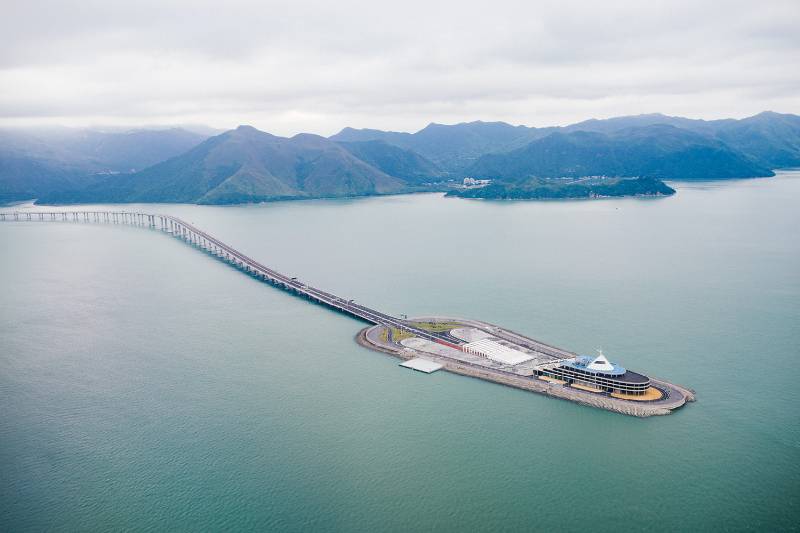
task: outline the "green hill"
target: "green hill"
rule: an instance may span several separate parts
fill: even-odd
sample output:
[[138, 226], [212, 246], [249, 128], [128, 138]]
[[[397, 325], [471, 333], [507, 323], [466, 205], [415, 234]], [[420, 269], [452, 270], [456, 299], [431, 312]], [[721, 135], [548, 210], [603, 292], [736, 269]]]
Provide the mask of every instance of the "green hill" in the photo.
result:
[[481, 156], [488, 153], [508, 151], [522, 146], [533, 139], [545, 135], [550, 129], [544, 130], [522, 126], [513, 126], [503, 122], [476, 122], [447, 125], [432, 123], [416, 133], [411, 134], [367, 129], [361, 130], [346, 128], [330, 139], [345, 142], [380, 140], [404, 148], [415, 151], [433, 162], [440, 168], [446, 172], [457, 175]]
[[85, 202], [168, 202], [222, 204], [296, 198], [335, 197], [394, 193], [405, 190], [406, 184], [402, 180], [388, 175], [356, 157], [340, 145], [322, 137], [309, 134], [301, 134], [291, 138], [277, 137], [248, 126], [241, 127], [211, 138], [186, 153], [133, 174], [112, 177], [80, 191], [55, 194], [42, 198], [40, 203]]
[[669, 125], [700, 134], [725, 143], [728, 147], [741, 153], [760, 165], [772, 169], [800, 166], [800, 116], [766, 111], [753, 116], [741, 119], [700, 120], [666, 116], [662, 114], [652, 114], [614, 118], [602, 120], [589, 120], [566, 127], [564, 131], [591, 131], [603, 133], [613, 133], [630, 128], [657, 125]]
[[697, 180], [753, 177], [774, 175], [771, 171], [732, 149], [720, 141], [693, 132], [667, 125], [654, 125], [627, 129], [607, 134], [595, 132], [576, 131], [569, 133], [556, 132], [542, 139], [536, 140], [522, 148], [503, 154], [490, 154], [482, 157], [466, 171], [471, 177], [516, 181], [530, 177], [549, 178], [595, 176], [645, 177], [678, 180]]
[[445, 175], [436, 164], [412, 150], [400, 148], [380, 140], [372, 141], [342, 142], [338, 143], [355, 156], [387, 174], [400, 178], [411, 184], [428, 184], [440, 180]]

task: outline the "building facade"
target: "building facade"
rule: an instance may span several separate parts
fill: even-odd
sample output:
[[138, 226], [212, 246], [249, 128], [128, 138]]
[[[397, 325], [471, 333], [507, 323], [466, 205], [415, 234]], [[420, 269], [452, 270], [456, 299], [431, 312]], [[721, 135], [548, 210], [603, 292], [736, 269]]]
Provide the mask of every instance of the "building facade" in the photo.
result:
[[644, 395], [650, 386], [650, 379], [646, 376], [626, 369], [614, 363], [609, 362], [602, 353], [594, 359], [583, 356], [561, 362], [558, 366], [537, 370], [536, 374], [562, 380], [571, 384], [575, 383], [592, 387], [608, 392], [635, 395]]

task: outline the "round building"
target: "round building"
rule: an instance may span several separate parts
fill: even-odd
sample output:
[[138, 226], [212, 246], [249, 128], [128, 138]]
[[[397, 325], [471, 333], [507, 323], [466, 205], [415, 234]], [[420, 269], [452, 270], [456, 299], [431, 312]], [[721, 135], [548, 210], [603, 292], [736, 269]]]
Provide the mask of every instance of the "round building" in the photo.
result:
[[570, 384], [581, 384], [611, 393], [631, 395], [645, 395], [650, 386], [650, 379], [646, 376], [626, 369], [615, 363], [610, 362], [601, 352], [597, 357], [579, 356], [573, 359], [561, 361], [558, 366], [537, 371], [537, 374], [565, 381]]

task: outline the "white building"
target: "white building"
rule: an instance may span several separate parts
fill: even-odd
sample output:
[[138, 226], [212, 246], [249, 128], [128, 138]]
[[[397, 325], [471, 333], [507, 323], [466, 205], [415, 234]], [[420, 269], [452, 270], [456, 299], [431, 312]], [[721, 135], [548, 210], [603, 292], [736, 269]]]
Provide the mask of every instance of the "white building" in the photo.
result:
[[506, 365], [514, 366], [533, 359], [534, 357], [515, 349], [509, 347], [489, 339], [483, 339], [466, 344], [461, 347], [467, 353], [484, 357], [496, 362]]

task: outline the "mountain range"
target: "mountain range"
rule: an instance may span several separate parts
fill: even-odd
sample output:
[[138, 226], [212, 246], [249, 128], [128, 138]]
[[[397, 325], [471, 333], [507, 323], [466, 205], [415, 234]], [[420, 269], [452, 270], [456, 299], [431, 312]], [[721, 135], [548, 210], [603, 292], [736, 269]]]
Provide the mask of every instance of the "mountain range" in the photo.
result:
[[[451, 125], [431, 124], [416, 133], [346, 128], [329, 138], [306, 133], [282, 138], [245, 126], [216, 135], [180, 128], [118, 132], [71, 130], [25, 131], [0, 129], [0, 201], [38, 198], [41, 203], [106, 202], [173, 202], [225, 204], [283, 199], [354, 196], [437, 190], [472, 197], [534, 197], [530, 191], [541, 191], [549, 197], [630, 194], [670, 194], [659, 180], [697, 180], [771, 176], [775, 168], [800, 166], [800, 116], [765, 112], [748, 118], [705, 121], [654, 114], [585, 121], [565, 127], [533, 128], [497, 122], [476, 122]], [[491, 187], [462, 191], [459, 184], [466, 177], [494, 180]], [[595, 183], [589, 192], [586, 181], [567, 186], [571, 181], [589, 176], [644, 179], [637, 181], [610, 179]]]
[[677, 180], [721, 179], [772, 176], [771, 170], [740, 152], [736, 151], [717, 139], [665, 124], [657, 124], [648, 126], [628, 128], [606, 133], [579, 130], [568, 132], [557, 131], [507, 153], [483, 155], [465, 171], [473, 177], [510, 181], [524, 180], [533, 177], [548, 178], [596, 176], [633, 176]]
[[300, 134], [290, 138], [275, 136], [248, 126], [240, 126], [234, 130], [209, 138], [187, 152], [135, 173], [110, 177], [85, 189], [58, 193], [43, 198], [43, 202], [163, 202], [221, 204], [256, 202], [269, 200], [323, 197], [339, 197], [395, 193], [409, 190], [404, 180], [390, 175], [358, 158], [344, 147], [326, 138], [310, 134]]
[[540, 129], [521, 126], [512, 126], [503, 122], [487, 122], [478, 121], [453, 125], [431, 124], [413, 134], [366, 129], [358, 130], [351, 128], [346, 128], [329, 138], [341, 142], [361, 142], [378, 140], [416, 152], [433, 162], [446, 172], [456, 174], [468, 167], [484, 154], [496, 152], [504, 152], [520, 147], [533, 140], [547, 135], [550, 129]]

